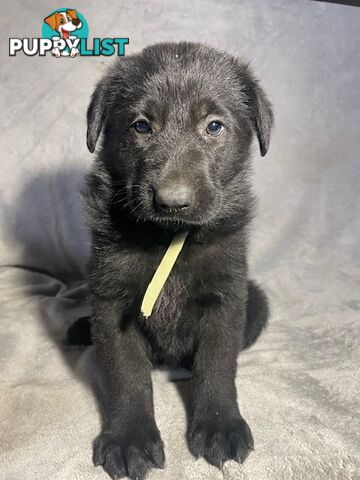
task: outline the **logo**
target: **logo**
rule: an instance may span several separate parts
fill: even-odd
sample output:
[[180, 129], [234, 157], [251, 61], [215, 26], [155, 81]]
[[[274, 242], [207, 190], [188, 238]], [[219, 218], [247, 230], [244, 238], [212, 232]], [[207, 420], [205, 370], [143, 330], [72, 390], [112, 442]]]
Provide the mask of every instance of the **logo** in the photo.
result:
[[53, 48], [51, 52], [55, 57], [66, 56], [74, 57], [80, 53], [79, 44], [81, 38], [87, 39], [88, 35], [88, 27], [87, 22], [81, 14], [75, 10], [71, 9], [61, 9], [54, 12], [44, 19], [42, 30], [42, 37], [53, 41]]
[[64, 57], [89, 56], [110, 56], [112, 55], [125, 56], [125, 47], [129, 42], [129, 38], [93, 38], [91, 43], [88, 40], [89, 30], [87, 21], [83, 15], [75, 9], [61, 8], [51, 12], [48, 16], [44, 18], [42, 28], [42, 38], [9, 38], [9, 56], [16, 56], [18, 52], [22, 52], [28, 56], [52, 54], [56, 58]]

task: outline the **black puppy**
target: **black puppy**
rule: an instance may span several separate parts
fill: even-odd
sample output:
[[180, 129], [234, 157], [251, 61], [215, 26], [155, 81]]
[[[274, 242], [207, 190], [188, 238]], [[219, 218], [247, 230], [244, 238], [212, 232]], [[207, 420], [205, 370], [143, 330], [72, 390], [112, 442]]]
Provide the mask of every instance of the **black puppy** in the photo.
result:
[[[92, 239], [89, 279], [91, 295], [91, 332], [99, 364], [103, 370], [107, 391], [107, 423], [95, 443], [94, 463], [102, 466], [113, 479], [128, 475], [134, 479], [142, 479], [151, 467], [164, 467], [163, 443], [154, 419], [151, 368], [155, 364], [184, 365], [192, 370], [192, 413], [188, 430], [189, 448], [196, 457], [204, 456], [207, 461], [219, 467], [229, 458], [242, 462], [253, 448], [253, 440], [249, 427], [239, 412], [235, 383], [238, 352], [254, 342], [266, 323], [268, 312], [266, 297], [258, 287], [247, 279], [247, 228], [251, 215], [253, 200], [248, 180], [250, 148], [254, 131], [258, 139], [262, 155], [267, 153], [273, 119], [270, 103], [246, 64], [227, 54], [200, 44], [185, 43], [154, 45], [117, 62], [97, 85], [88, 110], [88, 148], [93, 153], [100, 131], [104, 132], [102, 145], [88, 180], [87, 198]], [[149, 318], [141, 315], [140, 306], [146, 289], [174, 235], [181, 230], [190, 230], [185, 244]], [[82, 321], [70, 328], [69, 339], [74, 341], [87, 322]]]

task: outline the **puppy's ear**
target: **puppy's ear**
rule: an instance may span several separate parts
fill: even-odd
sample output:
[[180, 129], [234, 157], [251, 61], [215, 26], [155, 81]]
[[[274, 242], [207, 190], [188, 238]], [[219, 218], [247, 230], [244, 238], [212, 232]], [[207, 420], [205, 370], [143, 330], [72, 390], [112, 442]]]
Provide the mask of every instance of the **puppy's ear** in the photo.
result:
[[44, 22], [48, 24], [52, 29], [57, 31], [57, 29], [59, 26], [59, 18], [60, 14], [57, 12], [56, 12], [49, 16], [44, 19]]
[[66, 12], [72, 19], [77, 19], [77, 15], [76, 10], [72, 9], [67, 9]]
[[271, 133], [274, 121], [273, 113], [271, 104], [264, 91], [247, 66], [245, 68], [243, 80], [245, 84], [245, 91], [247, 99], [246, 102], [250, 111], [249, 113], [251, 122], [258, 139], [260, 147], [261, 155], [265, 156], [269, 148]]
[[107, 83], [105, 78], [98, 83], [96, 88], [92, 95], [91, 99], [90, 104], [87, 111], [87, 145], [90, 152], [93, 153], [95, 149], [97, 141], [103, 126], [108, 114], [107, 110], [106, 95]]

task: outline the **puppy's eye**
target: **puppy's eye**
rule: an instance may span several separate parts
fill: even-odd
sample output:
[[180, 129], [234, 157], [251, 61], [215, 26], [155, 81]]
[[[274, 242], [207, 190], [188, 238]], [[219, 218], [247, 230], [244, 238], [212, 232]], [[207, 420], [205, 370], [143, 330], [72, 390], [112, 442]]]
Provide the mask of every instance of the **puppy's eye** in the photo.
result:
[[65, 19], [63, 18], [61, 18], [60, 21], [60, 23], [65, 23]]
[[145, 120], [139, 120], [134, 123], [133, 126], [136, 131], [141, 134], [146, 134], [151, 133], [151, 127], [149, 123]]
[[218, 136], [222, 133], [223, 129], [223, 124], [219, 121], [213, 121], [208, 124], [206, 129], [206, 133], [212, 136]]

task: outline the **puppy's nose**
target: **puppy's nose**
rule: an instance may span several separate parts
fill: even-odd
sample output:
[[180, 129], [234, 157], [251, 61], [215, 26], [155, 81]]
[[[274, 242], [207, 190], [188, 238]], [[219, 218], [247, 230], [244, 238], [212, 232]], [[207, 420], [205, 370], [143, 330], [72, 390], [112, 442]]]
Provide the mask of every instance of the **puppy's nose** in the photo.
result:
[[72, 19], [72, 21], [73, 25], [78, 26], [80, 24], [80, 20], [78, 19]]
[[164, 210], [171, 209], [184, 209], [190, 206], [193, 200], [193, 193], [192, 189], [185, 185], [170, 186], [159, 187], [155, 192], [154, 198], [157, 207]]

